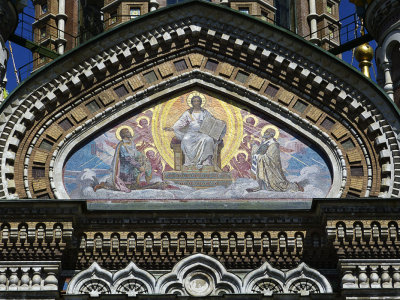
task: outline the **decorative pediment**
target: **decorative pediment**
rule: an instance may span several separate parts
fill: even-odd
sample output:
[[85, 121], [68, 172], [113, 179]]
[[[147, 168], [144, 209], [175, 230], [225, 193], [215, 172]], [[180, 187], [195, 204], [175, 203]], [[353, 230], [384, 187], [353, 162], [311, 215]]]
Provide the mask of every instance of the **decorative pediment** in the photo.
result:
[[[113, 121], [126, 119], [131, 112], [141, 110], [196, 87], [208, 88], [263, 114], [274, 117], [296, 132], [313, 141], [322, 148], [332, 166], [333, 188], [329, 197], [359, 196], [398, 196], [395, 160], [398, 155], [397, 131], [399, 127], [399, 116], [388, 98], [366, 79], [317, 48], [289, 34], [269, 25], [205, 3], [190, 2], [174, 10], [164, 9], [140, 19], [140, 27], [134, 21], [106, 34], [108, 38], [96, 39], [62, 57], [39, 72], [9, 97], [1, 109], [2, 185], [0, 194], [5, 198], [68, 198], [63, 191], [62, 165], [79, 142], [83, 142], [103, 129], [110, 128]], [[160, 28], [150, 30], [156, 17]], [[237, 29], [234, 23], [240, 21], [243, 29]], [[58, 72], [46, 72], [53, 68]]]
[[101, 268], [94, 262], [90, 268], [75, 275], [70, 282], [67, 289], [67, 294], [89, 294], [94, 297], [103, 294], [126, 294], [133, 296], [140, 294], [172, 294], [184, 296], [217, 296], [227, 294], [262, 294], [266, 295], [279, 294], [297, 294], [306, 295], [318, 293], [332, 293], [332, 289], [327, 279], [316, 270], [309, 267], [303, 262], [297, 268], [284, 272], [272, 267], [269, 263], [265, 263], [259, 268], [248, 273], [243, 280], [233, 272], [228, 272], [221, 263], [212, 257], [201, 254], [196, 254], [187, 257], [178, 262], [170, 272], [166, 273], [155, 280], [153, 276], [147, 272], [140, 269], [132, 262], [124, 269], [117, 272], [111, 276], [109, 272]]

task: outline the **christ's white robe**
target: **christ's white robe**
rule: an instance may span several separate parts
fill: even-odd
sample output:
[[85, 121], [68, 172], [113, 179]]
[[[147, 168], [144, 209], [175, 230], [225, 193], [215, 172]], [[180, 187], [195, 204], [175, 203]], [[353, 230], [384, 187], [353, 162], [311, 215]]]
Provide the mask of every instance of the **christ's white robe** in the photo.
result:
[[207, 110], [203, 109], [199, 112], [194, 112], [190, 113], [190, 110], [185, 111], [173, 126], [176, 137], [181, 140], [181, 148], [185, 157], [184, 166], [195, 166], [200, 167], [203, 165], [211, 165], [214, 152], [215, 143], [212, 137], [199, 132], [202, 122], [206, 117], [211, 115]]

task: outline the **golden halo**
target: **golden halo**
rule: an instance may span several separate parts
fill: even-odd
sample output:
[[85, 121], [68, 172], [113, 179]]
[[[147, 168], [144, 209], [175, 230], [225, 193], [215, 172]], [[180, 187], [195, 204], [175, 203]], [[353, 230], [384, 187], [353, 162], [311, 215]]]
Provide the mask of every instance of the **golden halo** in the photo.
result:
[[206, 103], [206, 97], [202, 94], [198, 92], [192, 92], [187, 98], [187, 103], [189, 107], [192, 107], [192, 103], [191, 102], [193, 97], [195, 96], [199, 96], [201, 99], [202, 100], [201, 107], [204, 107]]
[[235, 155], [236, 160], [238, 155], [238, 154], [243, 153], [245, 156], [247, 161], [249, 156], [249, 155], [247, 151], [242, 150], [238, 150]]
[[266, 130], [270, 128], [274, 129], [275, 131], [274, 139], [278, 139], [279, 135], [280, 135], [279, 130], [279, 128], [273, 125], [266, 125], [266, 127], [265, 125], [261, 131], [261, 137], [263, 137]]
[[259, 121], [257, 117], [254, 115], [250, 114], [244, 117], [244, 121], [246, 122], [248, 118], [252, 118], [255, 122], [256, 123], [252, 126], [256, 127], [257, 126]]
[[149, 117], [144, 115], [141, 116], [136, 119], [137, 126], [141, 127], [142, 129], [142, 126], [138, 123], [143, 119], [147, 120], [149, 126], [151, 122]]
[[134, 129], [133, 131], [132, 127], [125, 125], [121, 126], [116, 130], [116, 131], [115, 135], [117, 139], [121, 141], [122, 139], [120, 135], [120, 131], [123, 129], [128, 129], [132, 136], [133, 138], [134, 134]]
[[152, 151], [156, 154], [157, 154], [157, 151], [155, 147], [152, 146], [146, 147], [143, 151], [147, 156], [147, 152]]

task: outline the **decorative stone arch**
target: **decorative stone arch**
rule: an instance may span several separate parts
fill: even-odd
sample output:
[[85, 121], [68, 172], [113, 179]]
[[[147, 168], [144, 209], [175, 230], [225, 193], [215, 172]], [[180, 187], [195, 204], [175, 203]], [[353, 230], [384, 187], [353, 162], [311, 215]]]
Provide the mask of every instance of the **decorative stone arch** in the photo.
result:
[[277, 293], [284, 293], [308, 295], [314, 293], [332, 293], [332, 289], [328, 280], [316, 270], [309, 267], [304, 263], [302, 263], [294, 269], [292, 269], [286, 272], [283, 272], [274, 268], [266, 261], [261, 267], [247, 274], [243, 280], [243, 293], [261, 293], [265, 295], [271, 295]]
[[68, 285], [67, 294], [90, 294], [90, 296], [97, 296], [101, 294], [126, 294], [129, 296], [135, 296], [138, 294], [154, 294], [155, 278], [147, 272], [139, 268], [132, 262], [125, 268], [113, 274], [110, 272], [102, 268], [95, 262], [90, 267], [74, 276]]
[[69, 283], [67, 289], [66, 294], [90, 294], [90, 296], [97, 296], [101, 294], [112, 294], [112, 272], [102, 269], [95, 261], [89, 268], [75, 275]]
[[[213, 82], [220, 89], [228, 89], [237, 94], [236, 98], [249, 99], [256, 96], [263, 101], [254, 106], [266, 105], [269, 100], [286, 116], [309, 121], [308, 130], [320, 130], [323, 137], [335, 141], [340, 159], [344, 189], [335, 196], [397, 196], [400, 192], [396, 185], [398, 178], [394, 176], [397, 166], [394, 162], [398, 155], [397, 132], [400, 124], [398, 113], [386, 96], [367, 80], [331, 56], [300, 39], [275, 27], [212, 4], [194, 1], [172, 8], [163, 9], [121, 26], [60, 58], [45, 68], [11, 95], [0, 111], [1, 146], [1, 175], [0, 196], [7, 198], [20, 197], [60, 197], [55, 192], [58, 183], [55, 179], [55, 158], [64, 145], [63, 140], [67, 140], [85, 130], [93, 123], [124, 109], [134, 100], [144, 103], [149, 99], [156, 99], [167, 88], [177, 87], [185, 77], [192, 75], [185, 84], [190, 84], [190, 80]], [[296, 116], [294, 105], [300, 99], [310, 107], [305, 113]], [[352, 176], [351, 165], [358, 161], [363, 170], [363, 177]], [[172, 64], [182, 58], [189, 67], [187, 71], [177, 71]], [[277, 86], [280, 91], [269, 99], [265, 96], [266, 88], [271, 85]], [[206, 68], [207, 61], [219, 59], [219, 67], [212, 71]], [[235, 79], [239, 71], [249, 75], [249, 80], [243, 83]], [[341, 147], [347, 138], [356, 146], [350, 152]], [[328, 115], [336, 125], [328, 130], [322, 125]], [[95, 112], [88, 112], [86, 105], [95, 100], [99, 109]], [[156, 81], [149, 83], [146, 79], [147, 72], [156, 72]], [[45, 173], [44, 177], [34, 178], [34, 168], [39, 168]], [[126, 96], [116, 97], [114, 89], [120, 87], [126, 92]], [[76, 57], [80, 61], [73, 66], [67, 58]], [[235, 21], [242, 21], [243, 29], [235, 28]], [[157, 18], [159, 28], [153, 29], [153, 18]], [[210, 48], [206, 46], [208, 42], [216, 46]], [[101, 49], [97, 54], [93, 54], [93, 49]], [[44, 72], [53, 67], [54, 72]], [[24, 161], [17, 166], [15, 161]], [[343, 77], [349, 77], [345, 83]]]
[[153, 294], [155, 285], [155, 279], [152, 275], [145, 271], [139, 268], [131, 261], [128, 266], [124, 269], [117, 272], [113, 275], [113, 286], [116, 293], [127, 294], [130, 296], [135, 296], [138, 294]]
[[259, 268], [247, 274], [243, 280], [243, 293], [261, 293], [265, 295], [271, 295], [277, 293], [283, 293], [284, 291], [285, 273], [273, 267], [267, 262]]
[[298, 293], [302, 294], [317, 293], [332, 293], [332, 289], [330, 284], [328, 280], [320, 273], [316, 270], [309, 267], [304, 263], [302, 263], [294, 269], [288, 271], [285, 275], [286, 275], [285, 290], [290, 293]]
[[[377, 62], [378, 66], [383, 73], [384, 84], [383, 82], [384, 89], [394, 101], [394, 91], [399, 88], [399, 79], [397, 79], [397, 86], [396, 83], [396, 78], [400, 75], [395, 74], [396, 70], [393, 66], [393, 61], [392, 57], [394, 53], [398, 58], [400, 51], [400, 29], [396, 29], [388, 33], [383, 40], [380, 46], [376, 49], [377, 58]], [[400, 62], [395, 61], [396, 64]]]
[[171, 272], [162, 276], [157, 280], [156, 293], [165, 294], [172, 294], [196, 296], [203, 296], [241, 293], [241, 286], [242, 286], [240, 278], [233, 274], [226, 271], [225, 267], [218, 261], [212, 257], [201, 254], [195, 254], [181, 260], [174, 266]]

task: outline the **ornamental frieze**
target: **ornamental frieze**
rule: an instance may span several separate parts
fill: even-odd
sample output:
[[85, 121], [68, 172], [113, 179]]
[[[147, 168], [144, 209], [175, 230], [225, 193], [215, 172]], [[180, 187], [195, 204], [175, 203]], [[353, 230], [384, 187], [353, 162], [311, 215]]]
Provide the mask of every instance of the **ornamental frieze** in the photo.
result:
[[331, 285], [322, 274], [303, 263], [296, 268], [285, 272], [274, 268], [266, 262], [260, 268], [239, 276], [233, 272], [227, 271], [224, 266], [212, 257], [200, 254], [195, 254], [180, 261], [172, 268], [171, 272], [163, 274], [156, 279], [153, 274], [138, 268], [132, 261], [126, 268], [113, 273], [107, 270], [102, 269], [98, 264], [94, 263], [87, 269], [80, 272], [70, 280], [66, 294], [88, 294], [92, 296], [98, 296], [102, 294], [126, 294], [133, 296], [140, 294], [170, 294], [196, 296], [202, 296], [232, 294], [260, 294], [269, 295], [282, 293], [307, 295], [318, 293], [332, 293]]

